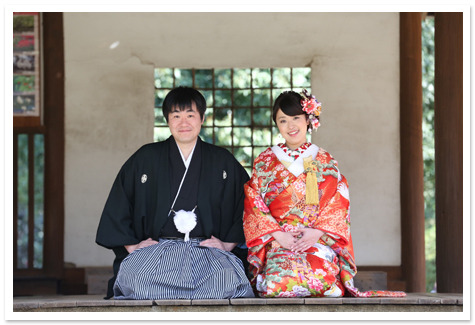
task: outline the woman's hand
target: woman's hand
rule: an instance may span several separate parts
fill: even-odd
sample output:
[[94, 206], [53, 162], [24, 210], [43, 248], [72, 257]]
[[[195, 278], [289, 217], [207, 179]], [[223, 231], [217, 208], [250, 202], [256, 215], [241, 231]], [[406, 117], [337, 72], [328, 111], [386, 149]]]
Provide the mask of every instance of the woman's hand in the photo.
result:
[[320, 237], [325, 233], [320, 230], [311, 228], [303, 228], [298, 231], [302, 236], [289, 248], [293, 251], [297, 253], [301, 253], [307, 250], [315, 244], [317, 243], [320, 238]]
[[280, 245], [284, 248], [291, 250], [291, 249], [295, 244], [297, 240], [296, 236], [300, 234], [299, 232], [288, 232], [276, 231], [272, 233], [271, 234]]
[[159, 242], [154, 240], [151, 238], [147, 238], [149, 239], [144, 240], [137, 244], [133, 245], [126, 245], [124, 246], [129, 253], [129, 254], [138, 249], [154, 245], [158, 243]]
[[238, 244], [236, 243], [232, 243], [224, 242], [217, 238], [213, 236], [210, 237], [212, 238], [204, 240], [200, 242], [200, 246], [212, 247], [220, 249], [226, 251], [230, 251]]

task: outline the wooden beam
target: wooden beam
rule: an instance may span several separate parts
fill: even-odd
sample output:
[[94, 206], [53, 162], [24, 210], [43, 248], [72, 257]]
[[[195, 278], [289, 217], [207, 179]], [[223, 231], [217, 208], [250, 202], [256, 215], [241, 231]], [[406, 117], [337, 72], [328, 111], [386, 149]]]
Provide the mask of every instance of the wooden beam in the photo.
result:
[[424, 201], [423, 192], [424, 188], [423, 177], [422, 132], [422, 70], [421, 59], [422, 53], [421, 28], [421, 13], [407, 12], [409, 13], [400, 13], [400, 135], [401, 147], [400, 151], [401, 159], [401, 193], [401, 229], [402, 251], [402, 265], [403, 276], [406, 281], [406, 287], [408, 292], [425, 292], [425, 278]]
[[437, 279], [437, 292], [462, 293], [463, 287], [463, 137], [463, 13], [436, 13], [435, 15], [435, 112], [434, 116], [435, 134], [435, 166], [436, 188], [436, 257]]

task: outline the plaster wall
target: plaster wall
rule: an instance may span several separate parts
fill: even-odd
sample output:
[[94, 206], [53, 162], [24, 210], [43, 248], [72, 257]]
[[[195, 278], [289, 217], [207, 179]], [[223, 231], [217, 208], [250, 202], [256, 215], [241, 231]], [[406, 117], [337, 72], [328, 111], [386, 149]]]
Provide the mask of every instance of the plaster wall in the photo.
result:
[[322, 125], [312, 141], [332, 153], [350, 184], [352, 229], [357, 265], [400, 265], [400, 216], [399, 179], [400, 171], [399, 136], [399, 13], [83, 13], [64, 13], [66, 105], [65, 136], [66, 140], [65, 169], [65, 261], [81, 266], [111, 266], [113, 253], [95, 244], [95, 234], [102, 209], [113, 181], [120, 167], [131, 154], [143, 144], [153, 141], [153, 71], [154, 67], [204, 68], [259, 67], [312, 67], [312, 91], [323, 104]]

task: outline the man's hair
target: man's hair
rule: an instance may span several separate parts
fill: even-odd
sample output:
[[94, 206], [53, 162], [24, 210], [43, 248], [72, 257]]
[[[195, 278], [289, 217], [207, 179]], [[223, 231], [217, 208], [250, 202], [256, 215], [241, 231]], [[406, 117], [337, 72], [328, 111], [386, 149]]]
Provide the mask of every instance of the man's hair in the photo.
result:
[[168, 123], [168, 117], [174, 108], [178, 108], [181, 112], [191, 107], [193, 102], [194, 102], [198, 111], [202, 120], [206, 109], [206, 102], [204, 96], [200, 92], [193, 88], [183, 86], [179, 86], [168, 93], [164, 100], [162, 107], [163, 115]]

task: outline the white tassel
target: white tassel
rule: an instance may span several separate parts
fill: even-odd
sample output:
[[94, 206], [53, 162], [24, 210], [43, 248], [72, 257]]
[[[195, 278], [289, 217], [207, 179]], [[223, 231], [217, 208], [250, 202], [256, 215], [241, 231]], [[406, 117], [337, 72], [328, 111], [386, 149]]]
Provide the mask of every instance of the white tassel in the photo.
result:
[[194, 229], [197, 224], [197, 217], [195, 213], [194, 212], [195, 209], [192, 211], [179, 210], [178, 212], [175, 212], [174, 221], [177, 230], [185, 235], [184, 241], [189, 241], [189, 233]]

